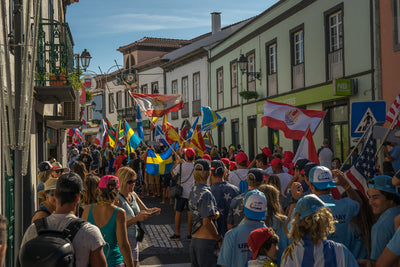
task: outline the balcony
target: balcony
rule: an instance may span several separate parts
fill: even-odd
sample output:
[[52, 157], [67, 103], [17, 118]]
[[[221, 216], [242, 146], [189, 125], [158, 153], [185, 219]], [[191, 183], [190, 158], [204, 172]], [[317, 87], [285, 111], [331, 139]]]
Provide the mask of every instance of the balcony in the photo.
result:
[[134, 107], [126, 107], [128, 108], [117, 109], [117, 112], [118, 120], [122, 120], [124, 119], [128, 121], [132, 122], [136, 121], [136, 115], [137, 109]]
[[193, 100], [192, 103], [192, 110], [193, 116], [197, 116], [201, 114], [201, 100]]
[[189, 104], [190, 103], [186, 102], [184, 103], [184, 107], [181, 111], [181, 117], [184, 118], [190, 117], [189, 116]]

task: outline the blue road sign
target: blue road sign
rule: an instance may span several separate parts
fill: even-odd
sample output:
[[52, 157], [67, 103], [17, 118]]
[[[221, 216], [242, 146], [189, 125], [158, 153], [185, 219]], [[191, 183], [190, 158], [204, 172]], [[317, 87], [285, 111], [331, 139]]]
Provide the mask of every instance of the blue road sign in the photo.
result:
[[369, 127], [372, 124], [376, 122], [384, 122], [386, 113], [386, 101], [367, 101], [365, 102], [353, 102], [351, 105], [351, 137], [355, 138], [357, 137], [361, 137]]

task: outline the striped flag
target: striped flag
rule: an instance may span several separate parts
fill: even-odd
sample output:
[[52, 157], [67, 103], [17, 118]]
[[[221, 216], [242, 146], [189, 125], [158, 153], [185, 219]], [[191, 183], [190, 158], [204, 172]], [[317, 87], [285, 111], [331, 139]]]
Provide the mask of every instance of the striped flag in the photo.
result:
[[141, 140], [134, 132], [126, 121], [124, 121], [124, 125], [125, 133], [127, 137], [128, 150], [128, 154], [134, 151], [140, 143], [141, 141]]
[[215, 128], [225, 122], [226, 122], [226, 118], [225, 117], [223, 118], [209, 107], [206, 107], [202, 106], [201, 109], [203, 113], [203, 117], [201, 131], [208, 131]]
[[113, 148], [115, 147], [116, 139], [116, 131], [113, 127], [112, 125], [106, 117], [107, 128], [108, 138], [110, 140], [108, 140], [111, 147]]
[[317, 163], [318, 165], [320, 164], [318, 155], [315, 146], [310, 128], [308, 127], [305, 134], [302, 139], [297, 150], [296, 154], [293, 159], [292, 162], [296, 162], [298, 159], [302, 158], [307, 159], [311, 162]]
[[[400, 122], [398, 114], [400, 109], [400, 93], [396, 98], [394, 102], [393, 102], [386, 115], [385, 118], [388, 122], [393, 123], [393, 130], [396, 126], [400, 127]], [[395, 120], [394, 124], [393, 121], [393, 120]], [[397, 114], [397, 119], [396, 117]]]
[[188, 133], [187, 136], [186, 140], [189, 141], [191, 138], [195, 129], [196, 129], [196, 125], [198, 124], [199, 117], [197, 117]]
[[139, 138], [143, 140], [144, 138], [143, 126], [141, 116], [141, 112], [138, 104], [137, 111], [137, 116], [136, 120], [137, 126], [137, 131]]
[[150, 94], [146, 94], [132, 93], [131, 94], [142, 111], [149, 117], [160, 117], [164, 115], [173, 111], [177, 111], [184, 108], [184, 105], [181, 94], [168, 95]]
[[176, 144], [173, 144], [168, 150], [160, 154], [155, 153], [152, 149], [149, 149], [148, 152], [146, 159], [146, 172], [153, 175], [160, 175], [170, 173], [174, 164], [173, 158], [172, 156], [173, 152], [172, 151], [172, 147], [174, 150], [180, 145]]

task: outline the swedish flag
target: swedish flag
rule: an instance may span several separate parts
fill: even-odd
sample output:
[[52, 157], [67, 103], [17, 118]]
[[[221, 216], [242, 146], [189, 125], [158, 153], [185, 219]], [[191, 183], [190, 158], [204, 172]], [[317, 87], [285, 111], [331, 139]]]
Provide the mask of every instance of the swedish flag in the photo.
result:
[[226, 119], [225, 117], [223, 118], [209, 107], [206, 107], [202, 106], [201, 109], [203, 112], [203, 117], [202, 126], [200, 130], [201, 131], [208, 131], [215, 128], [226, 121]]
[[134, 151], [137, 147], [140, 144], [141, 140], [134, 132], [126, 121], [124, 121], [125, 125], [125, 133], [127, 137], [128, 149], [128, 153], [130, 153]]
[[152, 149], [149, 149], [148, 152], [146, 162], [146, 172], [153, 175], [162, 175], [168, 173], [170, 173], [174, 164], [173, 158], [172, 155], [172, 148], [176, 149], [179, 145], [178, 143], [174, 144], [167, 151], [160, 154], [155, 153]]

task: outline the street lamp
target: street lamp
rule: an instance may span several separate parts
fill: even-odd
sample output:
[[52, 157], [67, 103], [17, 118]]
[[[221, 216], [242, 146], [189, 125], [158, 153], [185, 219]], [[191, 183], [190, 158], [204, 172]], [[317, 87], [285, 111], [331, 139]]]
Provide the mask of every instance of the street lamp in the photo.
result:
[[246, 73], [248, 77], [249, 76], [252, 76], [259, 80], [261, 80], [261, 73], [259, 72], [248, 72], [247, 69], [248, 65], [248, 61], [247, 57], [245, 57], [242, 53], [240, 57], [237, 61], [239, 65], [239, 69], [240, 69], [242, 73]]
[[86, 71], [86, 70], [89, 66], [91, 58], [92, 58], [90, 54], [87, 50], [88, 49], [83, 49], [85, 50], [81, 53], [80, 57], [82, 66], [85, 71]]

